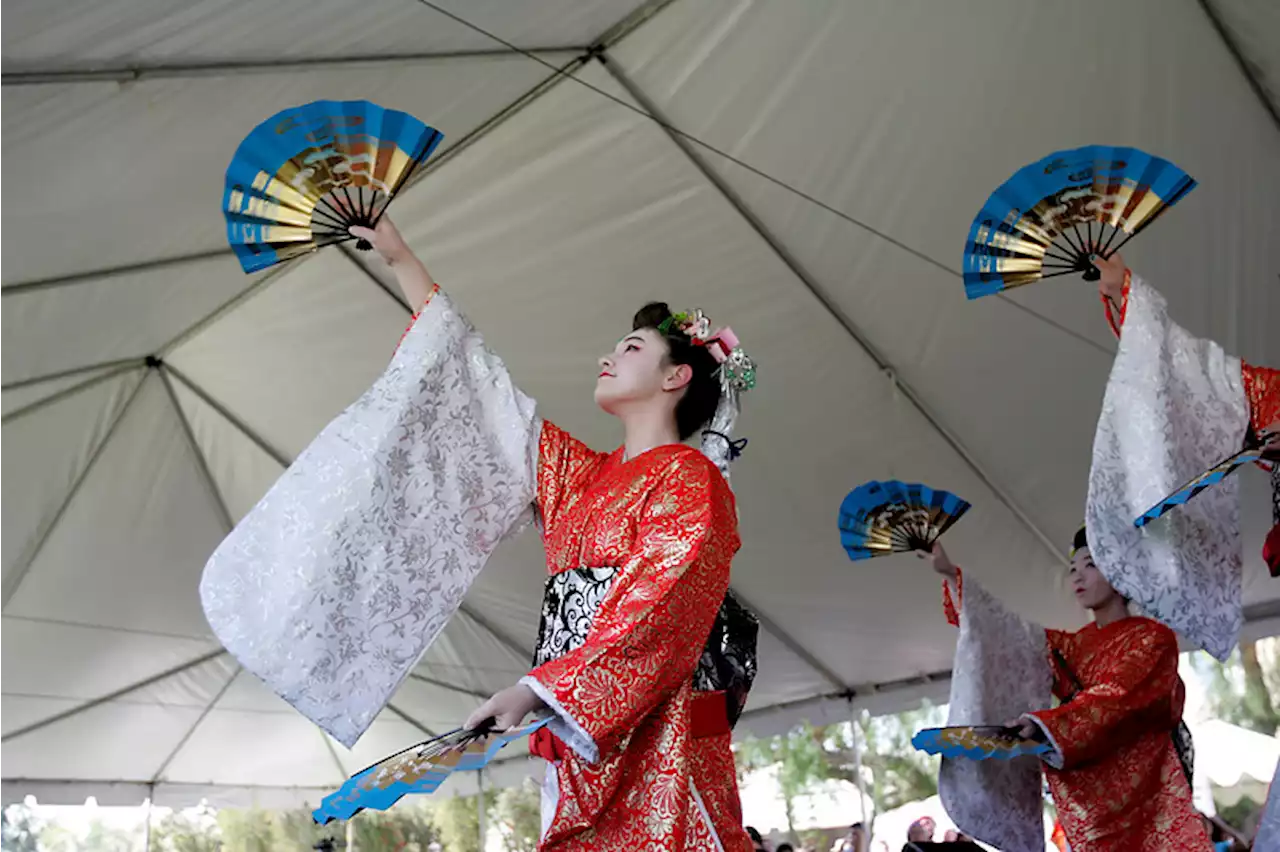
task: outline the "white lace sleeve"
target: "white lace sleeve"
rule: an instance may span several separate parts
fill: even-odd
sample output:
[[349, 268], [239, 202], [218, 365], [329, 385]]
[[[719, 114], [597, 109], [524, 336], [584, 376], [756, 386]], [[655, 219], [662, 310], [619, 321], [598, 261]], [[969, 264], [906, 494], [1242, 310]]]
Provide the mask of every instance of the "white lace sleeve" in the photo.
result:
[[241, 663], [297, 709], [348, 747], [355, 743], [459, 606], [470, 584], [502, 538], [527, 518], [534, 498], [539, 428], [534, 402], [514, 386], [503, 364], [442, 292], [437, 294], [404, 338], [388, 369], [359, 400], [331, 422], [211, 556], [200, 586], [205, 613], [217, 636]]
[[[1046, 654], [1046, 640], [1043, 628], [1018, 618], [967, 576], [960, 615], [960, 629], [952, 675], [948, 725], [999, 725], [1024, 713], [1050, 706], [1051, 674]], [[944, 808], [960, 830], [999, 849], [1020, 852], [1044, 850], [1043, 812], [1040, 765], [1036, 758], [1024, 757], [1010, 761], [996, 760], [943, 759], [939, 777], [939, 792]]]
[[1133, 520], [1196, 475], [1240, 449], [1250, 420], [1240, 363], [1211, 341], [1195, 338], [1168, 318], [1166, 302], [1154, 288], [1135, 276], [1132, 280], [1121, 341], [1107, 386], [1095, 436], [1086, 510], [1091, 555], [1111, 584], [1147, 613], [1224, 661], [1236, 644], [1242, 621], [1238, 478], [1230, 477], [1144, 527], [1135, 528]]

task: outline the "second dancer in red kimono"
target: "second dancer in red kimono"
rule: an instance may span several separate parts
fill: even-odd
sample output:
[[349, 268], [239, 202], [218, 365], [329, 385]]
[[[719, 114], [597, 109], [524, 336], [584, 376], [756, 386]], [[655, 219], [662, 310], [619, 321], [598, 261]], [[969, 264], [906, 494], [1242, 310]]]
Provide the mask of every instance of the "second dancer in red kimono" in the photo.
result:
[[[951, 623], [961, 626], [948, 724], [996, 723], [1014, 716], [1023, 737], [1050, 743], [1042, 762], [1062, 826], [1072, 852], [1162, 852], [1166, 850], [1210, 850], [1211, 844], [1192, 802], [1190, 756], [1180, 730], [1185, 690], [1178, 673], [1178, 645], [1174, 632], [1155, 620], [1128, 614], [1128, 602], [1107, 581], [1092, 560], [1084, 527], [1072, 543], [1070, 582], [1078, 601], [1093, 614], [1094, 621], [1077, 631], [1045, 629], [1011, 613], [971, 579], [964, 590], [961, 573], [938, 543], [930, 554], [935, 570], [944, 576], [944, 608]], [[943, 803], [960, 828], [1004, 850], [1044, 849], [1039, 777], [1032, 763], [970, 760], [943, 761], [939, 787]], [[958, 608], [949, 588], [953, 582], [961, 593]], [[1050, 693], [1062, 703], [1048, 708]]]

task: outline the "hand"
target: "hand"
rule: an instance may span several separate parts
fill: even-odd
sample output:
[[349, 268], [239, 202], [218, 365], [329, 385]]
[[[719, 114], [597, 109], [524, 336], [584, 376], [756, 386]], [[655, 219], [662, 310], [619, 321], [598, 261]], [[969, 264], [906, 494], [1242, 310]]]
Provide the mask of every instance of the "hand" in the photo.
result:
[[351, 226], [348, 230], [352, 236], [366, 240], [374, 246], [387, 264], [393, 266], [415, 257], [396, 227], [387, 215], [382, 215], [374, 229], [357, 226]]
[[1006, 723], [1006, 727], [1014, 729], [1017, 736], [1024, 740], [1043, 741], [1043, 736], [1040, 727], [1026, 717], [1022, 717]]
[[1271, 461], [1280, 461], [1280, 420], [1277, 420], [1266, 427], [1262, 430], [1266, 438], [1262, 445], [1265, 458]]
[[917, 557], [931, 560], [933, 570], [944, 577], [953, 581], [957, 579], [958, 573], [957, 567], [951, 562], [942, 546], [940, 541], [935, 541], [931, 551], [916, 550]]
[[1107, 259], [1100, 255], [1091, 255], [1090, 260], [1101, 274], [1098, 284], [1100, 294], [1118, 305], [1122, 299], [1125, 274], [1128, 269], [1121, 255], [1114, 253]]
[[463, 726], [468, 729], [475, 729], [491, 716], [494, 720], [493, 731], [505, 731], [520, 725], [528, 714], [547, 705], [525, 684], [517, 684], [495, 694], [470, 715]]

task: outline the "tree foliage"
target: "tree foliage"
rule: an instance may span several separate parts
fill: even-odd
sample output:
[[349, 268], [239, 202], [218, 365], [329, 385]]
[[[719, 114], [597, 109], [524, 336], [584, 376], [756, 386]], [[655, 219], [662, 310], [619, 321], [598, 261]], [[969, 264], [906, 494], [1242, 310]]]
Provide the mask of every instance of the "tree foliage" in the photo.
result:
[[[945, 709], [926, 705], [917, 710], [875, 717], [863, 712], [857, 719], [863, 777], [875, 814], [936, 794], [937, 759], [918, 752], [909, 743], [917, 729], [943, 724]], [[747, 738], [736, 746], [735, 755], [739, 772], [777, 767], [779, 791], [787, 816], [790, 833], [795, 836], [795, 805], [798, 798], [812, 791], [815, 785], [825, 779], [840, 779], [857, 784], [856, 768], [859, 762], [854, 750], [852, 723], [825, 726], [802, 725], [784, 734], [764, 739]]]
[[541, 833], [541, 818], [540, 789], [531, 779], [526, 779], [522, 785], [502, 790], [497, 796], [494, 817], [508, 852], [535, 852]]
[[40, 848], [39, 844], [43, 823], [35, 814], [32, 809], [21, 803], [9, 805], [0, 812], [0, 846], [7, 852], [39, 852]]

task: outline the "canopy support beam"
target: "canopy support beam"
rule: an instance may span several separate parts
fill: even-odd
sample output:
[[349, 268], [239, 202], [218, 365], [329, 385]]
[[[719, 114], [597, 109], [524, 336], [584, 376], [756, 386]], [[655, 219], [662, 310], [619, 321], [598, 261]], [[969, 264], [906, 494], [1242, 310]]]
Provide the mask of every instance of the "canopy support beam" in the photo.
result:
[[397, 707], [395, 704], [388, 702], [387, 709], [417, 729], [424, 734], [430, 739], [434, 739], [439, 735], [426, 726]]
[[16, 390], [47, 382], [68, 378], [90, 372], [120, 367], [125, 368], [143, 367], [146, 363], [146, 356], [137, 356], [90, 364], [2, 384], [0, 390], [7, 391]]
[[254, 430], [238, 418], [200, 386], [168, 362], [162, 362], [166, 373], [177, 379], [189, 390], [274, 461], [283, 469], [287, 469], [292, 462], [285, 454], [274, 447]]
[[1068, 563], [1062, 551], [1007, 491], [989, 475], [981, 464], [931, 409], [920, 395], [903, 378], [894, 366], [824, 291], [798, 260], [772, 233], [737, 194], [670, 123], [662, 112], [606, 52], [597, 57], [614, 78], [666, 133], [671, 140], [761, 238], [783, 263], [810, 292], [818, 302], [845, 330], [880, 370], [887, 374], [924, 419], [964, 462], [974, 474], [1044, 547], [1056, 561], [1064, 565]]
[[1244, 77], [1254, 95], [1271, 118], [1277, 130], [1280, 130], [1280, 113], [1269, 98], [1260, 80], [1257, 78], [1221, 19], [1210, 0], [1198, 0], [1198, 4], [1209, 20], [1211, 25], [1235, 62], [1238, 69]]
[[0, 423], [7, 424], [19, 418], [35, 412], [95, 386], [104, 382], [118, 377], [127, 372], [135, 370], [142, 366], [142, 362], [122, 364], [99, 375], [73, 385], [69, 387], [10, 412], [5, 413], [0, 419]]
[[435, 687], [462, 694], [484, 701], [488, 699], [490, 695], [468, 688], [455, 685], [433, 678], [412, 672], [407, 676], [411, 679], [419, 681]]
[[792, 636], [780, 625], [755, 605], [749, 602], [736, 588], [732, 588], [734, 595], [738, 597], [741, 603], [754, 614], [762, 627], [833, 686], [842, 691], [848, 691], [850, 688], [843, 679]]
[[168, 269], [173, 267], [233, 256], [232, 249], [222, 248], [160, 258], [135, 263], [103, 268], [65, 275], [7, 285], [0, 289], [0, 296], [7, 298], [31, 292], [87, 283], [93, 283], [116, 277], [135, 275]]
[[[0, 737], [0, 744], [37, 731], [110, 702], [213, 660], [228, 653], [225, 649], [219, 648], [139, 681], [36, 722], [32, 723]], [[152, 784], [148, 781], [143, 783]]]
[[213, 709], [221, 700], [238, 676], [242, 667], [236, 664], [227, 680], [205, 707], [192, 725], [165, 758], [150, 780], [150, 785], [153, 790], [155, 785], [163, 780], [163, 776], [172, 762], [182, 750], [198, 728]]
[[177, 397], [167, 364], [156, 359], [155, 363], [171, 404], [180, 423], [189, 449], [214, 502], [224, 527], [224, 534], [229, 534], [235, 526], [225, 500], [210, 470], [206, 456], [200, 447], [189, 419]]
[[144, 375], [120, 409], [92, 451], [83, 468], [63, 497], [58, 509], [38, 536], [34, 543], [13, 568], [3, 582], [1, 608], [7, 606], [27, 575], [30, 569], [89, 475], [145, 384], [148, 377]]
[[[520, 54], [509, 47], [471, 50], [305, 57], [274, 60], [238, 60], [217, 62], [140, 64], [110, 67], [36, 67], [4, 72], [0, 77], [3, 86], [17, 86], [111, 82], [122, 84], [161, 79], [194, 79], [259, 74], [269, 74], [326, 69], [345, 69], [362, 66], [382, 68], [400, 65], [413, 65], [471, 59], [500, 58]], [[578, 45], [569, 46], [524, 48], [532, 53], [583, 53], [588, 48]]]
[[395, 292], [355, 255], [354, 251], [345, 245], [338, 245], [341, 254], [353, 265], [375, 286], [411, 317], [415, 310], [407, 304], [399, 293]]

